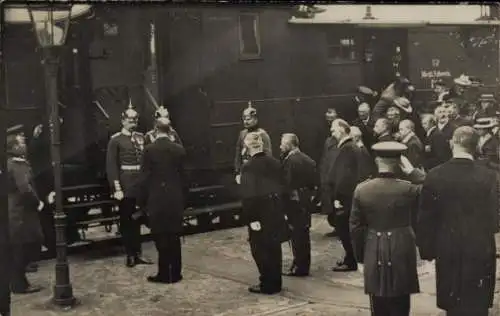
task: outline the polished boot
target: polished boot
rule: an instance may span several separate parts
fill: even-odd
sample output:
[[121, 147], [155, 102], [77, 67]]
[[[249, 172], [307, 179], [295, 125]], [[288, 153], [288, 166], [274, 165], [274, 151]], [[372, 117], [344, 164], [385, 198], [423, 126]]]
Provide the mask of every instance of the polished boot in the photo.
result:
[[253, 285], [248, 288], [249, 293], [262, 294], [272, 295], [281, 292], [281, 290], [269, 290], [265, 289], [260, 285]]
[[126, 266], [129, 267], [135, 267], [136, 263], [135, 258], [134, 256], [127, 256], [126, 259]]
[[134, 258], [136, 266], [137, 265], [149, 265], [153, 264], [153, 262], [139, 255], [136, 255]]
[[28, 285], [26, 288], [22, 289], [11, 289], [11, 292], [15, 294], [29, 294], [39, 292], [42, 290], [42, 287], [38, 286]]

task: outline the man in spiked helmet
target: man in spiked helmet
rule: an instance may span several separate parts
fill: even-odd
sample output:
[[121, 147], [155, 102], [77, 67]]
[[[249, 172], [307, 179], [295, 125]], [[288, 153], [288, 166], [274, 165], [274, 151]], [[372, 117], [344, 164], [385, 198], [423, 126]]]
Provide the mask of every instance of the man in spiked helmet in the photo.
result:
[[258, 126], [257, 110], [252, 106], [251, 102], [248, 102], [248, 107], [243, 111], [242, 118], [244, 126], [244, 129], [240, 131], [240, 132], [236, 146], [236, 152], [234, 165], [236, 176], [236, 182], [239, 183], [240, 179], [241, 168], [244, 163], [248, 161], [249, 157], [248, 153], [244, 145], [244, 140], [247, 134], [251, 132], [258, 133], [261, 137], [263, 141], [264, 151], [267, 154], [272, 156], [272, 149], [271, 140], [267, 132]]
[[143, 134], [136, 131], [138, 123], [139, 114], [133, 107], [130, 100], [128, 108], [122, 114], [122, 130], [112, 136], [108, 144], [107, 155], [107, 176], [114, 193], [114, 198], [119, 201], [120, 223], [120, 228], [126, 253], [126, 266], [132, 267], [138, 264], [152, 264], [141, 257], [141, 235], [140, 230], [141, 222], [138, 221], [136, 202], [137, 187], [139, 183], [140, 167], [145, 142], [145, 138]]
[[[157, 120], [160, 118], [166, 118], [170, 121], [170, 117], [168, 109], [163, 106], [160, 106], [155, 112], [154, 118]], [[179, 144], [182, 145], [182, 142], [178, 134], [174, 128], [170, 125], [170, 130], [168, 134], [169, 139], [174, 142]], [[153, 143], [156, 139], [158, 135], [158, 132], [156, 128], [153, 128], [153, 129], [146, 133], [146, 144], [148, 144]]]

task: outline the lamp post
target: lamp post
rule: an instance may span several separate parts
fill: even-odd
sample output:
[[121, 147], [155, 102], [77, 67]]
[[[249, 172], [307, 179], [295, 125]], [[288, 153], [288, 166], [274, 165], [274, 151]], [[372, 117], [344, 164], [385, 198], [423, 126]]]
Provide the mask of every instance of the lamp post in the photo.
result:
[[58, 306], [65, 307], [73, 306], [76, 302], [70, 280], [67, 253], [66, 226], [66, 215], [63, 209], [62, 184], [61, 150], [60, 129], [57, 78], [59, 66], [59, 53], [65, 42], [70, 22], [72, 5], [68, 4], [47, 4], [43, 5], [28, 5], [28, 12], [38, 43], [43, 51], [43, 62], [45, 70], [45, 82], [47, 97], [47, 104], [50, 115], [49, 121], [51, 141], [51, 156], [53, 169], [55, 200], [55, 210], [54, 217], [56, 236], [56, 250], [55, 283], [53, 291], [53, 303]]

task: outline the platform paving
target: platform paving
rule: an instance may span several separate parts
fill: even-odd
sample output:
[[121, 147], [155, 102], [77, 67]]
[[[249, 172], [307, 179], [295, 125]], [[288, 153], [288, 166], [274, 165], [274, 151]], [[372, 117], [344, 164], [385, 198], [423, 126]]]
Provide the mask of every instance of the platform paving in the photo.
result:
[[[14, 316], [50, 316], [61, 315], [102, 316], [110, 315], [133, 316], [180, 316], [189, 315], [246, 316], [269, 315], [289, 316], [310, 315], [344, 315], [355, 316], [370, 315], [367, 296], [363, 292], [362, 272], [336, 273], [330, 270], [336, 260], [342, 258], [343, 252], [340, 244], [336, 239], [323, 236], [329, 229], [324, 216], [314, 216], [311, 236], [313, 249], [312, 277], [300, 279], [284, 277], [284, 290], [280, 295], [264, 296], [247, 293], [247, 287], [257, 281], [257, 270], [252, 260], [247, 242], [247, 232], [245, 228], [239, 228], [188, 236], [183, 241], [184, 281], [174, 285], [157, 285], [146, 282], [146, 276], [156, 273], [156, 266], [138, 266], [132, 269], [125, 267], [122, 255], [113, 250], [82, 254], [70, 257], [71, 277], [75, 295], [81, 302], [78, 307], [68, 310], [54, 309], [49, 303], [54, 273], [54, 261], [41, 262], [39, 272], [28, 275], [31, 282], [44, 286], [43, 292], [29, 295], [14, 295], [12, 306]], [[418, 262], [421, 293], [412, 297], [412, 315], [444, 315], [435, 306], [434, 269], [432, 263]], [[144, 253], [155, 261], [156, 252], [153, 244], [147, 242], [144, 246]], [[291, 263], [291, 252], [288, 244], [283, 244], [285, 267]], [[500, 315], [500, 304], [496, 303], [490, 315]]]

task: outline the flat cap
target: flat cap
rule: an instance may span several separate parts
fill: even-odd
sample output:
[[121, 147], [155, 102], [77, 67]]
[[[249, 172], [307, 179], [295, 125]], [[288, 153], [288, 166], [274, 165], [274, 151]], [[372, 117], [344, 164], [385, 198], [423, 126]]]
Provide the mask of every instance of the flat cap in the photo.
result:
[[397, 158], [401, 156], [407, 149], [407, 146], [401, 143], [394, 141], [388, 141], [384, 142], [379, 142], [373, 145], [372, 149], [376, 156], [383, 158]]

